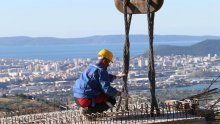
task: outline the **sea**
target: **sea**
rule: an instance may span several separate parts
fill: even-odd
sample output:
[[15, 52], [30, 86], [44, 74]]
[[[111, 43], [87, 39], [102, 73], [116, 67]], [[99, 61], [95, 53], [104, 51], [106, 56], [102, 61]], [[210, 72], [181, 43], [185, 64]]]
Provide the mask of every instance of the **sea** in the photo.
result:
[[[84, 44], [64, 45], [60, 45], [40, 46], [0, 46], [0, 59], [3, 58], [27, 59], [34, 59], [53, 60], [62, 60], [76, 58], [96, 58], [97, 56], [98, 51], [104, 48], [112, 51], [115, 57], [121, 58], [123, 55], [123, 50], [124, 44], [123, 42], [120, 42], [116, 43], [110, 43], [90, 44]], [[137, 43], [130, 41], [130, 56], [133, 57], [137, 56], [144, 53], [148, 50], [148, 42], [139, 42]], [[168, 45], [185, 46], [189, 46], [197, 43], [201, 41], [176, 41], [166, 42], [162, 41], [164, 42], [155, 42], [154, 45]]]

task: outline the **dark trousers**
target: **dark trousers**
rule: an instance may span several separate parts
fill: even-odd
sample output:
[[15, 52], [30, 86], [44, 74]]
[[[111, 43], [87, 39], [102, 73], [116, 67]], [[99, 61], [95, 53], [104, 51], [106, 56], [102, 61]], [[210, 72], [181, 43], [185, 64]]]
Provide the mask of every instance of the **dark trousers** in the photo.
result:
[[[84, 111], [86, 114], [97, 113], [102, 113], [102, 112], [107, 110], [111, 107], [105, 103], [108, 102], [112, 104], [113, 107], [116, 103], [116, 99], [113, 97], [108, 97], [108, 98], [105, 102], [97, 103], [96, 103], [94, 107], [90, 106], [87, 108], [83, 108], [86, 110]], [[77, 102], [76, 98], [75, 100], [77, 105], [79, 105]]]

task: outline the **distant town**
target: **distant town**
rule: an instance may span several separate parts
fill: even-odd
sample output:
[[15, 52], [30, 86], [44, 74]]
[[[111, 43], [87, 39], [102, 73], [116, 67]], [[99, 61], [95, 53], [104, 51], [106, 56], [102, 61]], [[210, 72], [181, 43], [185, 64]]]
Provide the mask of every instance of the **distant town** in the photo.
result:
[[[77, 59], [69, 59], [61, 61], [55, 61], [32, 59], [33, 60], [23, 59], [0, 59], [0, 96], [6, 95], [7, 96], [11, 96], [19, 94], [34, 96], [50, 100], [55, 97], [60, 98], [63, 96], [68, 96], [72, 94], [72, 87], [75, 81], [86, 67], [91, 63], [95, 63], [96, 60], [88, 58], [79, 58]], [[164, 56], [155, 55], [156, 83], [157, 88], [163, 89], [169, 87], [174, 87], [189, 86], [197, 84], [201, 84], [210, 83], [215, 77], [219, 76], [220, 68], [220, 57], [216, 54], [212, 55], [207, 53], [207, 56], [178, 55]], [[149, 89], [149, 82], [147, 76], [147, 70], [148, 61], [146, 57], [140, 56], [130, 60], [130, 68], [128, 78], [128, 87], [130, 91], [141, 90], [145, 90]], [[122, 58], [115, 58], [114, 63], [111, 64], [109, 68], [109, 73], [115, 74], [115, 75], [122, 71], [123, 67]], [[118, 89], [122, 88], [123, 80], [116, 80], [111, 84]]]

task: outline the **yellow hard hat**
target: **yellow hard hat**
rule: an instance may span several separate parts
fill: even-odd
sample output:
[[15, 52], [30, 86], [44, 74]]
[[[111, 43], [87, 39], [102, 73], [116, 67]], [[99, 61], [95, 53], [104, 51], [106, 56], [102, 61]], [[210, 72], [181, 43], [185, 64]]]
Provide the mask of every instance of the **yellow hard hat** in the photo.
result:
[[101, 49], [103, 50], [99, 51], [98, 55], [104, 57], [109, 60], [113, 63], [113, 56], [112, 52], [106, 49]]

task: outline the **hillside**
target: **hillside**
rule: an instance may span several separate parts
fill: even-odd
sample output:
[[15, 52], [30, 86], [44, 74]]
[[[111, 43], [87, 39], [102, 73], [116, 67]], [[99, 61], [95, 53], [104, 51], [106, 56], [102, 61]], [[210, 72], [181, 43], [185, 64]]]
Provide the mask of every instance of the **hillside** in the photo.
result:
[[20, 114], [24, 114], [39, 113], [55, 111], [60, 110], [55, 104], [48, 102], [37, 99], [33, 99], [29, 97], [19, 96], [10, 96], [6, 97], [0, 97], [0, 119], [3, 115], [3, 113], [12, 112], [14, 112], [15, 115], [17, 111]]
[[220, 44], [220, 40], [206, 40], [201, 42], [200, 42], [196, 44], [189, 46], [179, 46], [163, 45], [155, 46], [155, 54], [162, 55], [172, 55], [170, 54], [179, 55], [183, 54], [187, 55], [191, 55], [202, 56], [209, 54], [216, 54], [220, 55], [220, 49], [219, 51]]

